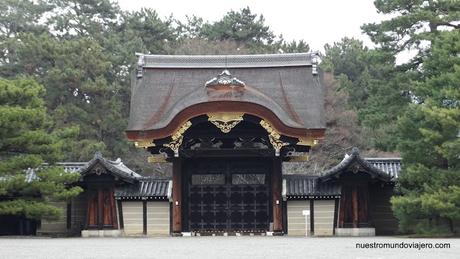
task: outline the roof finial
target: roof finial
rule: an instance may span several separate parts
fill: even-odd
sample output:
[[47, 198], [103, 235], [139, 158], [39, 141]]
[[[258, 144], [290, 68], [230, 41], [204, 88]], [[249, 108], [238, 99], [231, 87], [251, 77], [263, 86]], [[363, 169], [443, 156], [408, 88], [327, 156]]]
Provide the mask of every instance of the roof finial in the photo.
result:
[[142, 78], [143, 76], [143, 68], [145, 64], [145, 58], [144, 54], [140, 53], [136, 53], [137, 57], [138, 55], [137, 72], [137, 78]]
[[359, 150], [357, 147], [353, 147], [352, 150], [352, 154], [355, 155], [359, 155], [360, 151]]
[[95, 158], [102, 158], [102, 153], [100, 151], [96, 151], [94, 157]]
[[313, 75], [317, 75], [318, 73], [318, 67], [317, 69], [318, 63], [319, 53], [316, 51], [311, 53], [312, 63], [312, 73]]

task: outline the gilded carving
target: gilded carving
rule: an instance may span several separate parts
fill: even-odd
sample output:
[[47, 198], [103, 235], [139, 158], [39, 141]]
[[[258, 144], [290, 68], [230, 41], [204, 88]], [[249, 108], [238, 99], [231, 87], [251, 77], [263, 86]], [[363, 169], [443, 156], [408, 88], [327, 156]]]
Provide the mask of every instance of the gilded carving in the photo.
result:
[[166, 157], [162, 154], [158, 154], [160, 155], [153, 155], [148, 157], [148, 162], [151, 163], [163, 163], [167, 162], [166, 159]]
[[262, 121], [261, 119], [260, 124], [273, 138], [278, 139], [280, 138], [280, 134], [275, 131], [271, 125], [267, 122], [263, 120]]
[[270, 142], [274, 148], [275, 150], [275, 155], [278, 156], [280, 155], [280, 151], [282, 147], [288, 145], [288, 143], [286, 143], [278, 139], [277, 139], [271, 135], [269, 135], [269, 138]]
[[189, 121], [187, 121], [171, 136], [172, 140], [170, 143], [162, 145], [169, 148], [174, 151], [174, 156], [177, 157], [179, 156], [179, 149], [183, 141], [183, 135], [187, 129], [191, 127], [192, 125], [193, 124]]
[[319, 140], [308, 137], [304, 137], [306, 138], [298, 138], [299, 141], [298, 141], [297, 145], [310, 146], [310, 147], [314, 146], [318, 144], [318, 141]]
[[144, 148], [153, 147], [156, 145], [153, 143], [153, 139], [144, 139], [146, 140], [141, 140], [137, 141], [134, 143], [135, 147], [140, 148]]
[[275, 156], [279, 156], [280, 155], [280, 151], [282, 147], [288, 145], [288, 143], [286, 143], [280, 140], [281, 135], [267, 122], [261, 119], [260, 124], [268, 133], [269, 140], [275, 150]]
[[179, 148], [183, 141], [183, 136], [181, 135], [169, 143], [168, 144], [164, 144], [164, 146], [169, 148], [174, 151], [174, 156], [177, 157], [179, 156]]
[[191, 127], [192, 125], [193, 124], [189, 121], [185, 122], [172, 136], [172, 139], [175, 140], [176, 140], [183, 137], [183, 135], [187, 129]]
[[236, 125], [242, 121], [243, 121], [243, 117], [244, 113], [211, 113], [209, 114], [208, 115], [208, 120], [218, 128], [224, 133], [229, 133]]

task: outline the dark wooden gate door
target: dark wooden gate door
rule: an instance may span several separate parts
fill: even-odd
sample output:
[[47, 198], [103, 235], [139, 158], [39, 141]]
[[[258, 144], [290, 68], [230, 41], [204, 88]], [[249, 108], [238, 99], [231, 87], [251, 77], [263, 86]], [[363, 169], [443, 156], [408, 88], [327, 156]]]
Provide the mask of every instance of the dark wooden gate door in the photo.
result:
[[191, 161], [187, 166], [187, 172], [188, 178], [186, 191], [188, 191], [188, 215], [189, 230], [199, 232], [263, 232], [268, 230], [270, 218], [271, 206], [269, 191], [269, 163], [265, 161], [252, 161], [230, 160], [207, 160]]
[[116, 229], [118, 224], [117, 223], [115, 202], [113, 189], [100, 189], [96, 190], [90, 190], [88, 193], [87, 220], [87, 229]]
[[368, 206], [368, 200], [369, 194], [367, 185], [356, 185], [344, 184], [342, 187], [342, 193], [339, 216], [339, 227], [344, 228], [348, 228], [369, 227]]

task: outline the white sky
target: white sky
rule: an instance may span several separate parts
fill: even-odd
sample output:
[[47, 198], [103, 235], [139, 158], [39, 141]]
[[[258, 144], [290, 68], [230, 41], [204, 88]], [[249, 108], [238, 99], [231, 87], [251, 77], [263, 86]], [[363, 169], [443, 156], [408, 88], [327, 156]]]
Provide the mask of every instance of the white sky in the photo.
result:
[[265, 18], [266, 22], [276, 35], [282, 34], [286, 40], [303, 40], [309, 44], [312, 50], [322, 51], [325, 43], [332, 43], [346, 36], [353, 37], [363, 40], [366, 45], [373, 46], [366, 35], [362, 34], [360, 26], [365, 23], [381, 21], [385, 17], [377, 13], [372, 0], [286, 0], [282, 1], [242, 0], [148, 0], [117, 0], [123, 10], [138, 10], [143, 7], [148, 7], [157, 11], [161, 17], [166, 17], [172, 14], [176, 19], [185, 20], [185, 15], [195, 15], [209, 21], [219, 20], [224, 14], [231, 10], [237, 10], [249, 6], [253, 13], [262, 14]]

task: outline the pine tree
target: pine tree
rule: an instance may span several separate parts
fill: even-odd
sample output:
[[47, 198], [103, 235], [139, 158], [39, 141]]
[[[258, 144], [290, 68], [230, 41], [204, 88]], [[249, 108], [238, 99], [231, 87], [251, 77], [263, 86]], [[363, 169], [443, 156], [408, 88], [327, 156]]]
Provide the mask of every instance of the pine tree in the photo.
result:
[[[390, 19], [376, 24], [366, 24], [362, 28], [378, 46], [378, 50], [394, 55], [410, 50], [414, 54], [413, 58], [394, 68], [395, 76], [389, 79], [387, 84], [382, 84], [381, 89], [397, 89], [411, 100], [405, 108], [399, 111], [393, 138], [396, 142], [396, 147], [401, 153], [405, 164], [399, 180], [398, 189], [401, 195], [392, 199], [393, 209], [403, 231], [415, 231], [420, 233], [453, 232], [455, 221], [459, 219], [460, 211], [459, 132], [460, 128], [459, 99], [459, 28], [460, 6], [457, 1], [448, 0], [430, 1], [388, 0], [376, 0], [375, 4], [379, 12], [392, 15]], [[377, 92], [375, 100], [384, 99], [384, 92]]]
[[454, 222], [460, 219], [460, 92], [460, 30], [440, 32], [437, 38], [433, 40], [431, 51], [424, 60], [423, 67], [424, 80], [420, 82], [414, 82], [414, 93], [417, 98], [417, 102], [411, 104], [410, 108], [399, 121], [399, 136], [400, 142], [398, 146], [402, 153], [405, 165], [405, 170], [400, 179], [400, 190], [404, 196], [393, 198], [393, 207], [396, 215], [401, 221], [404, 228], [408, 228], [414, 223], [414, 219], [420, 219], [416, 223], [418, 232], [429, 231], [454, 231]]
[[[63, 168], [52, 166], [41, 167], [44, 162], [52, 163], [62, 159], [62, 151], [65, 147], [67, 140], [75, 136], [75, 129], [70, 128], [58, 132], [49, 130], [52, 124], [47, 115], [43, 99], [45, 92], [44, 87], [30, 79], [5, 80], [1, 78], [0, 83], [0, 209], [1, 215], [19, 215], [34, 219], [56, 219], [62, 214], [61, 210], [52, 205], [51, 201], [64, 201], [76, 196], [82, 188], [70, 185], [80, 178], [78, 173], [65, 173]], [[36, 178], [26, 177], [27, 169], [37, 169]]]

